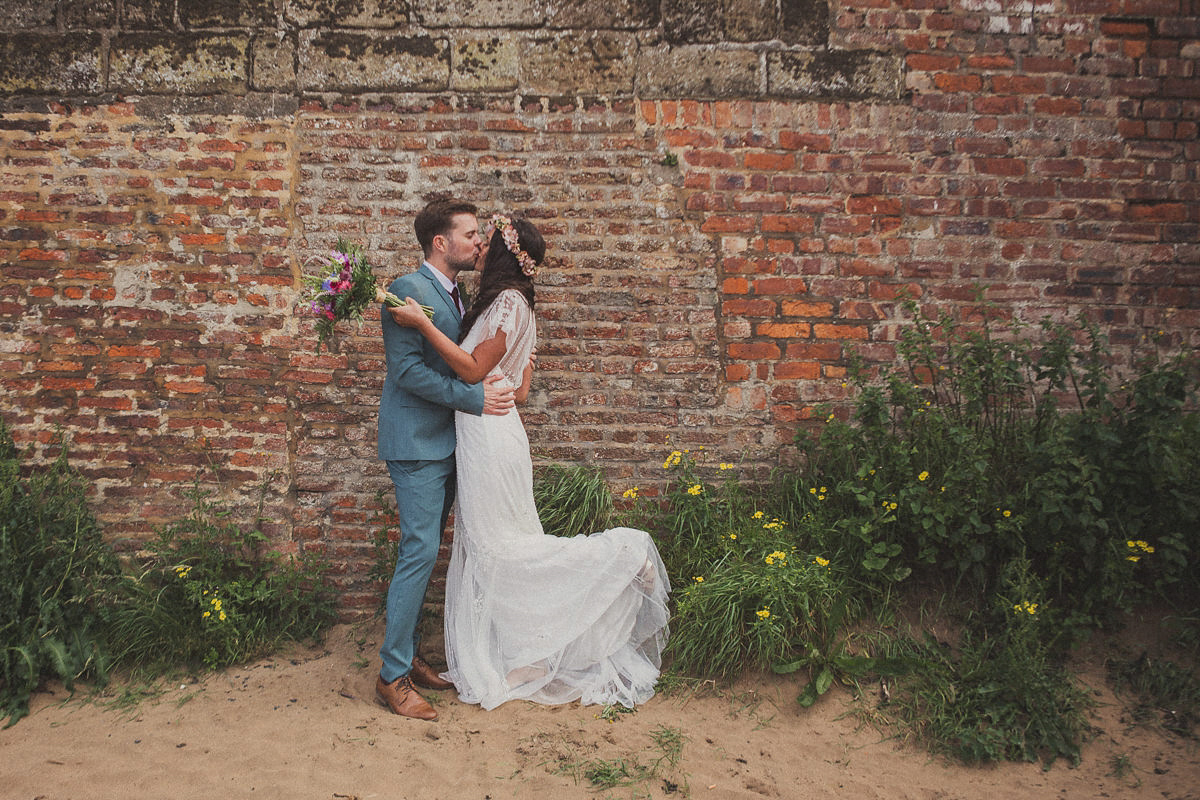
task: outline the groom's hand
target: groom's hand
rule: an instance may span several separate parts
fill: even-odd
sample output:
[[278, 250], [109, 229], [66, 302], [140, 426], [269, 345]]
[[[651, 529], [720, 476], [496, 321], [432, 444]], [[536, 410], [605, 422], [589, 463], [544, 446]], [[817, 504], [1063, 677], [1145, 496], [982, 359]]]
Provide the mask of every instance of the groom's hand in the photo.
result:
[[502, 376], [494, 375], [484, 379], [484, 388], [485, 396], [483, 414], [500, 415], [506, 415], [515, 405], [515, 390], [511, 388], [496, 386], [497, 381], [501, 380]]

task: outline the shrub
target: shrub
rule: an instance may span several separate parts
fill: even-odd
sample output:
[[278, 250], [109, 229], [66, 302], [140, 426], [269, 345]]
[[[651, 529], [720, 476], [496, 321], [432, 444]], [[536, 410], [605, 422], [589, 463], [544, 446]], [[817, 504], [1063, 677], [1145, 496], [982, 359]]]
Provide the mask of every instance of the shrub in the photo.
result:
[[27, 713], [29, 696], [44, 677], [57, 677], [70, 688], [74, 680], [87, 676], [103, 679], [107, 664], [103, 641], [98, 637], [97, 620], [91, 599], [98, 584], [118, 571], [114, 556], [102, 540], [100, 530], [86, 503], [84, 482], [68, 465], [65, 446], [61, 446], [58, 458], [46, 468], [22, 474], [19, 455], [6, 425], [0, 419], [0, 714], [11, 726]]
[[[1106, 366], [1112, 359], [1101, 336], [1086, 322], [1073, 327], [1043, 323], [1041, 344], [1035, 348], [1017, 322], [1004, 329], [988, 319], [977, 329], [921, 317], [901, 338], [902, 361], [875, 379], [858, 364], [850, 373], [858, 391], [849, 423], [830, 414], [818, 434], [800, 436], [804, 470], [784, 472], [774, 486], [785, 516], [823, 512], [827, 521], [826, 551], [845, 566], [847, 578], [875, 586], [904, 580], [911, 573], [924, 581], [975, 594], [996, 592], [999, 568], [1026, 553], [1064, 611], [1063, 621], [1079, 628], [1101, 624], [1155, 592], [1178, 603], [1196, 603], [1198, 577], [1184, 566], [1200, 544], [1200, 497], [1190, 477], [1200, 468], [1200, 419], [1192, 408], [1198, 379], [1194, 359], [1142, 359], [1135, 377], [1123, 382]], [[818, 482], [829, 486], [827, 501], [818, 509], [809, 494]]]
[[1093, 703], [1087, 690], [1078, 684], [1063, 666], [1064, 640], [1052, 605], [1045, 601], [1045, 587], [1032, 572], [1028, 561], [1019, 557], [1002, 569], [1004, 592], [968, 616], [960, 641], [953, 647], [926, 634], [922, 640], [900, 635], [882, 644], [883, 660], [900, 668], [883, 714], [909, 725], [928, 748], [968, 763], [1018, 760], [1052, 762], [1060, 756], [1078, 764], [1082, 745], [1090, 729], [1086, 715]]
[[162, 528], [148, 547], [150, 555], [139, 572], [114, 585], [104, 609], [115, 656], [121, 663], [154, 668], [183, 663], [217, 668], [241, 662], [270, 651], [284, 641], [317, 637], [336, 618], [333, 593], [323, 580], [324, 565], [317, 556], [305, 554], [286, 562], [275, 552], [265, 550], [266, 537], [261, 531], [261, 499], [256, 525], [244, 526], [232, 521], [230, 513], [210, 500], [212, 492], [195, 483], [187, 494], [194, 504], [189, 516]]

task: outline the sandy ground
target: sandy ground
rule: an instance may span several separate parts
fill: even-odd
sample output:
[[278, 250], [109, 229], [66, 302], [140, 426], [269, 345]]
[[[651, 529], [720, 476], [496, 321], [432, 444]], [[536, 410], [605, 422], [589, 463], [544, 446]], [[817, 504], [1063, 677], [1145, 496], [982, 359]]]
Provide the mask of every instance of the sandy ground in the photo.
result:
[[[322, 647], [300, 648], [236, 669], [174, 679], [157, 687], [162, 692], [131, 706], [118, 705], [113, 687], [98, 696], [80, 692], [71, 700], [61, 686], [51, 686], [33, 698], [31, 715], [0, 733], [0, 798], [59, 800], [90, 798], [275, 798], [435, 800], [525, 798], [695, 798], [702, 800], [862, 798], [945, 800], [952, 798], [1063, 798], [1200, 799], [1200, 754], [1195, 743], [1154, 728], [1130, 725], [1121, 701], [1109, 692], [1098, 669], [1082, 676], [1097, 693], [1096, 734], [1086, 747], [1081, 765], [1007, 764], [983, 768], [952, 765], [855, 721], [848, 692], [833, 692], [810, 710], [797, 707], [797, 681], [766, 675], [718, 690], [709, 686], [660, 694], [634, 713], [601, 716], [602, 708], [511, 703], [490, 712], [459, 703], [452, 692], [426, 692], [442, 715], [434, 724], [394, 717], [373, 701], [379, 622], [333, 628]], [[584, 774], [595, 762], [647, 767], [652, 776], [629, 785], [598, 789]], [[1121, 777], [1112, 773], [1116, 758], [1125, 758], [1131, 769]], [[677, 764], [668, 757], [670, 741], [683, 741]]]

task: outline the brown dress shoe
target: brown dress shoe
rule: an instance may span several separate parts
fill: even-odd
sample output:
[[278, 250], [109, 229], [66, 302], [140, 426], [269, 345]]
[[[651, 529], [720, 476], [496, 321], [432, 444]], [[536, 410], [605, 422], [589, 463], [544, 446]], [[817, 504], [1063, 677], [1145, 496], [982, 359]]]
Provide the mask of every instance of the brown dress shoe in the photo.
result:
[[429, 703], [419, 694], [413, 686], [410, 678], [407, 674], [390, 683], [385, 683], [381, 676], [377, 677], [376, 692], [377, 698], [394, 714], [423, 720], [432, 721], [437, 719], [437, 713]]
[[424, 688], [434, 690], [443, 690], [453, 688], [453, 684], [441, 678], [437, 672], [420, 655], [415, 655], [412, 662], [412, 666], [409, 676], [415, 685]]

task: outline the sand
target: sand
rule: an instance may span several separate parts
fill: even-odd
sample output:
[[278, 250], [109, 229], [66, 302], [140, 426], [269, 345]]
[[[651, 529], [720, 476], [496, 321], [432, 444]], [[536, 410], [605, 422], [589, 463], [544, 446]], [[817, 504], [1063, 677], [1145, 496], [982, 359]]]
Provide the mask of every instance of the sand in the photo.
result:
[[[433, 724], [392, 716], [375, 702], [373, 691], [381, 622], [336, 626], [319, 647], [301, 647], [237, 668], [177, 678], [145, 688], [159, 692], [131, 706], [114, 702], [136, 686], [68, 694], [61, 685], [49, 685], [32, 699], [30, 716], [0, 733], [0, 798], [58, 800], [102, 798], [272, 798], [440, 800], [522, 798], [696, 798], [702, 800], [873, 798], [926, 800], [958, 798], [1130, 798], [1134, 800], [1200, 798], [1200, 755], [1195, 741], [1180, 738], [1154, 725], [1133, 725], [1127, 707], [1107, 689], [1099, 663], [1081, 676], [1096, 693], [1095, 735], [1085, 747], [1081, 765], [1005, 764], [980, 768], [949, 764], [888, 733], [860, 723], [850, 691], [837, 688], [809, 710], [795, 703], [799, 680], [761, 674], [724, 687], [703, 684], [658, 695], [634, 713], [604, 715], [597, 706], [546, 707], [515, 701], [490, 712], [458, 702], [453, 692], [425, 692], [441, 715]], [[584, 773], [594, 763], [645, 767], [650, 777], [614, 789], [593, 786]], [[671, 764], [672, 741], [683, 741], [677, 763]], [[1130, 766], [1123, 776], [1114, 773], [1115, 758]]]

